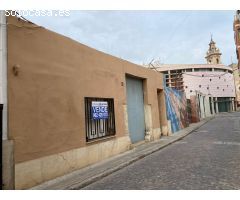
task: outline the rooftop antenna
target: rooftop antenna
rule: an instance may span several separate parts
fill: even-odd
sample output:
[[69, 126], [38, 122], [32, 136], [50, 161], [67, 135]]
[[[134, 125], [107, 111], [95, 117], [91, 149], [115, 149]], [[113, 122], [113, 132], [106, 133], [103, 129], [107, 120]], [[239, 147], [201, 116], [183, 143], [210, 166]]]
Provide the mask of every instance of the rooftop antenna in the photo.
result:
[[154, 57], [149, 63], [148, 65], [150, 68], [150, 64], [151, 66], [153, 61], [154, 61]]

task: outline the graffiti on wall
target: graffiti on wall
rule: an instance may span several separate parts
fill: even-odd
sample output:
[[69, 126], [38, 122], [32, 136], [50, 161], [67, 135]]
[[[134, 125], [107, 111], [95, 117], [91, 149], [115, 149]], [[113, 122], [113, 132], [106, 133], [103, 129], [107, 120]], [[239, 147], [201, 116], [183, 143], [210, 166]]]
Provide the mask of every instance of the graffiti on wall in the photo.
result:
[[165, 87], [165, 93], [167, 112], [167, 119], [171, 121], [171, 125], [172, 133], [176, 132], [188, 126], [189, 124], [187, 106], [187, 101], [185, 93], [181, 91], [169, 87]]

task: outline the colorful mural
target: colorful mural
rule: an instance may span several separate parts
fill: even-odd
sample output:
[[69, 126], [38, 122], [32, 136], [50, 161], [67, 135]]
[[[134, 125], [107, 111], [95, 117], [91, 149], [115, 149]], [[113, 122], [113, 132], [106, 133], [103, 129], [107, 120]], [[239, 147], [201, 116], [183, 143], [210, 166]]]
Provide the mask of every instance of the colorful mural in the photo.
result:
[[188, 126], [189, 126], [188, 114], [187, 109], [187, 101], [185, 93], [181, 91], [169, 87], [165, 87], [165, 93], [167, 112], [167, 119], [171, 121], [171, 125], [172, 133], [176, 132]]
[[194, 95], [196, 96], [190, 96], [190, 100], [191, 114], [189, 117], [190, 121], [190, 123], [195, 123], [200, 121], [200, 104], [199, 100], [200, 102], [199, 98], [200, 98], [198, 94], [198, 96]]

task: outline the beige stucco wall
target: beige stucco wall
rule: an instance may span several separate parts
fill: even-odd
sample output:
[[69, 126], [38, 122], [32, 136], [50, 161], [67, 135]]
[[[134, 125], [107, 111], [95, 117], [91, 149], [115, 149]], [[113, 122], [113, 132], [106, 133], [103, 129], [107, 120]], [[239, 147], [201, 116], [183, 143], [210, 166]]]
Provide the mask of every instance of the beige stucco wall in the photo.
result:
[[89, 165], [100, 161], [128, 150], [130, 147], [130, 141], [128, 135], [123, 137], [119, 137], [114, 140], [103, 141], [100, 143], [92, 145], [74, 149], [60, 153], [55, 154], [24, 162], [16, 164], [15, 169], [15, 177], [16, 181], [15, 186], [16, 189], [22, 189], [29, 188], [49, 180]]
[[[153, 138], [159, 138], [160, 122], [157, 95], [157, 90], [163, 89], [162, 75], [156, 72], [90, 48], [75, 41], [30, 23], [8, 16], [8, 88], [9, 110], [8, 135], [14, 142], [14, 156], [16, 164], [16, 188], [26, 188], [71, 171], [124, 151], [128, 149], [130, 142], [128, 134], [126, 111], [127, 111], [125, 74], [144, 79], [144, 103], [148, 113], [146, 121]], [[107, 141], [101, 141], [91, 144], [86, 143], [84, 97], [97, 97], [114, 98], [116, 135]], [[106, 156], [94, 157], [94, 149], [106, 144], [107, 149], [113, 152]], [[65, 161], [61, 158], [61, 154], [66, 154], [73, 163], [78, 159], [84, 160], [70, 168], [65, 166]], [[49, 168], [58, 164], [56, 171]], [[13, 69], [18, 70], [18, 75], [14, 75]], [[123, 141], [119, 149], [118, 145], [120, 140]], [[85, 151], [91, 154], [81, 154]]]

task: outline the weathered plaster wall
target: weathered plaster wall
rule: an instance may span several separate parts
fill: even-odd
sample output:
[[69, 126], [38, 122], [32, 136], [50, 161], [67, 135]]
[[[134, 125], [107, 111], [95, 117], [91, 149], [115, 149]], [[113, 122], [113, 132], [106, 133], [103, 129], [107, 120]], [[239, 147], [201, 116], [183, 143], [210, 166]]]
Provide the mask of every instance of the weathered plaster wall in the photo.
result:
[[190, 95], [191, 110], [191, 123], [195, 123], [200, 121], [199, 114], [200, 114], [199, 111], [200, 113], [199, 108], [199, 103], [197, 99], [196, 95], [192, 95], [191, 97]]
[[114, 140], [103, 141], [103, 142], [96, 144], [74, 149], [67, 151], [55, 154], [24, 162], [16, 164], [15, 169], [16, 178], [15, 188], [18, 189], [30, 188], [31, 187], [39, 184], [62, 175], [95, 163], [96, 163], [105, 159], [123, 152], [129, 150], [130, 145], [125, 144], [130, 144], [130, 140], [128, 136], [119, 137]]
[[[126, 74], [144, 79], [144, 103], [148, 111], [147, 120], [151, 136], [158, 139], [160, 127], [157, 91], [163, 89], [162, 75], [153, 71], [95, 50], [70, 39], [33, 24], [14, 18], [9, 16], [8, 21], [8, 72], [9, 124], [9, 138], [14, 140], [14, 156], [16, 164], [16, 188], [26, 188], [79, 168], [124, 151], [128, 148], [130, 142], [128, 134], [126, 108], [126, 85], [125, 78]], [[114, 98], [116, 133], [115, 137], [110, 138], [108, 143], [100, 142], [90, 144], [86, 143], [84, 97], [97, 97]], [[67, 153], [72, 163], [77, 159], [81, 159], [81, 163], [73, 167], [66, 167], [66, 162], [61, 157], [61, 153]], [[106, 144], [107, 151], [111, 152], [105, 156], [95, 157], [95, 145], [101, 148]], [[53, 170], [48, 166], [57, 165], [59, 166]], [[120, 140], [124, 142], [118, 148]], [[89, 153], [82, 155], [82, 150]], [[85, 161], [91, 158], [91, 162]]]

